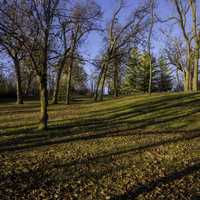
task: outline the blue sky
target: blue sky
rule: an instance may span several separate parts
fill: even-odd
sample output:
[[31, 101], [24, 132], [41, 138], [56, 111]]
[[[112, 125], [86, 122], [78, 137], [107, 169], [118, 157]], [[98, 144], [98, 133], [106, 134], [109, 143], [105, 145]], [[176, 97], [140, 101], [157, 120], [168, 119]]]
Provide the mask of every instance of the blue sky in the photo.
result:
[[[96, 57], [102, 48], [103, 47], [101, 34], [99, 33], [92, 32], [88, 37], [86, 42], [82, 50], [85, 55], [86, 53], [86, 57], [92, 59]], [[114, 11], [117, 7], [119, 5], [119, 1], [117, 0], [96, 0], [97, 3], [101, 6], [103, 13], [103, 22], [102, 20], [103, 25], [102, 26], [111, 18]], [[131, 12], [135, 8], [140, 4], [144, 2], [143, 0], [126, 0], [126, 6], [121, 13], [120, 17], [121, 23], [125, 22], [126, 18]], [[167, 0], [160, 0], [159, 3], [157, 11], [161, 17], [165, 17], [171, 14], [173, 11], [172, 7], [170, 7], [170, 5]], [[159, 35], [161, 34], [154, 34], [153, 39], [153, 51], [157, 54], [160, 50], [162, 48], [163, 38]], [[93, 71], [93, 67], [90, 65], [86, 65], [86, 69], [89, 74]], [[157, 33], [158, 33], [159, 28], [157, 25], [155, 28]]]

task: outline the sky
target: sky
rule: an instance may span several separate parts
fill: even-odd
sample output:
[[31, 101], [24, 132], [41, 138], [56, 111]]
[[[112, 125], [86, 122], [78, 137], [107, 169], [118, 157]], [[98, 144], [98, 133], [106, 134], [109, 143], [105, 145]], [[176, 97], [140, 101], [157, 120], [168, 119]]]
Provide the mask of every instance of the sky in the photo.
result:
[[[95, 59], [98, 54], [99, 54], [103, 47], [103, 34], [101, 33], [102, 34], [95, 32], [91, 32], [88, 36], [86, 41], [83, 45], [81, 49], [82, 55], [87, 59]], [[163, 48], [165, 43], [166, 37], [160, 33], [159, 28], [163, 28], [161, 29], [167, 32], [170, 30], [172, 34], [178, 36], [179, 34], [181, 35], [180, 31], [178, 32], [177, 26], [168, 26], [164, 24], [159, 24], [154, 27], [154, 33], [152, 39], [152, 50], [154, 54], [154, 55], [158, 55]], [[102, 23], [102, 27], [104, 27], [106, 23], [110, 20], [114, 11], [118, 7], [119, 3], [119, 0], [93, 0], [101, 7], [103, 14], [103, 18], [101, 22]], [[157, 0], [158, 4], [156, 12], [162, 19], [166, 19], [168, 16], [175, 15], [175, 9], [172, 5], [169, 0]], [[142, 4], [145, 0], [125, 0], [126, 4], [126, 6], [122, 11], [120, 14], [120, 18], [119, 19], [122, 24], [125, 23], [125, 22], [127, 18], [130, 14], [138, 5]], [[91, 64], [87, 63], [86, 62], [85, 69], [86, 71], [89, 75], [94, 72], [94, 68]], [[199, 9], [200, 9], [200, 0], [198, 1], [197, 1]], [[3, 59], [6, 60], [10, 60], [8, 59]]]
[[[92, 32], [88, 37], [86, 42], [82, 49], [82, 51], [86, 56], [87, 58], [94, 59], [99, 53], [102, 48], [102, 34], [94, 32]], [[102, 25], [102, 26], [105, 25], [106, 21], [110, 20], [114, 11], [118, 6], [120, 1], [116, 0], [96, 0], [97, 4], [101, 6], [103, 14]], [[145, 1], [142, 0], [126, 0], [126, 6], [123, 10], [120, 15], [120, 19], [121, 23], [125, 23], [126, 18], [130, 15], [131, 11], [135, 8], [140, 4], [141, 4]], [[173, 10], [167, 2], [167, 0], [159, 0], [159, 3], [157, 11], [162, 18], [168, 16], [171, 12], [172, 14]], [[154, 34], [152, 39], [153, 47], [153, 51], [157, 54], [159, 53], [160, 49], [162, 49], [163, 38], [159, 34]], [[86, 70], [88, 74], [92, 73], [94, 69], [92, 65], [90, 64], [86, 64]], [[155, 28], [157, 33], [160, 27], [156, 26]]]

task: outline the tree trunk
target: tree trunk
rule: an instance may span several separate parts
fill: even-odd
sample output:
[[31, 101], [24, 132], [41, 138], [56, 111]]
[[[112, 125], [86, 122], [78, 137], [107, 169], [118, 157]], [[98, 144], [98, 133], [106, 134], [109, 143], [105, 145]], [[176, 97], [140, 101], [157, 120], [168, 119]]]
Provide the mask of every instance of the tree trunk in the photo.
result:
[[149, 53], [149, 58], [150, 56], [149, 60], [150, 58], [149, 66], [150, 64], [149, 78], [149, 85], [148, 92], [150, 96], [152, 92], [152, 63], [151, 56]]
[[107, 66], [106, 64], [102, 75], [102, 79], [100, 83], [100, 88], [99, 101], [103, 101], [104, 92], [104, 88], [106, 76], [108, 68], [108, 64]]
[[21, 75], [20, 68], [20, 64], [18, 60], [14, 60], [15, 67], [16, 79], [16, 87], [17, 99], [16, 103], [19, 104], [23, 104], [23, 95], [21, 83]]
[[67, 80], [66, 95], [66, 104], [69, 105], [70, 103], [70, 97], [71, 83], [72, 69], [73, 61], [71, 61], [71, 63], [68, 67], [67, 76]]
[[192, 87], [193, 91], [197, 91], [198, 89], [198, 76], [199, 55], [200, 46], [199, 41], [199, 37], [197, 29], [197, 12], [196, 8], [197, 4], [196, 1], [190, 0], [189, 1], [192, 13], [192, 30], [194, 35], [195, 43], [194, 56], [195, 54], [194, 59], [194, 70]]
[[56, 82], [55, 86], [55, 90], [54, 91], [52, 103], [55, 104], [59, 103], [58, 102], [58, 95], [59, 91], [60, 83], [61, 76], [66, 63], [67, 56], [67, 52], [68, 53], [70, 49], [68, 48], [67, 50], [66, 43], [66, 37], [64, 33], [64, 39], [65, 51], [64, 56], [61, 62], [60, 66], [58, 70]]
[[114, 97], [118, 97], [119, 95], [119, 68], [117, 64], [118, 63], [115, 63], [114, 76]]
[[151, 2], [151, 21], [149, 33], [148, 38], [148, 48], [149, 60], [150, 58], [149, 63], [150, 66], [149, 71], [150, 69], [149, 74], [149, 79], [148, 92], [150, 96], [152, 92], [152, 61], [151, 46], [151, 39], [153, 31], [154, 23], [155, 23], [154, 20], [154, 11], [155, 1], [153, 0]]
[[58, 70], [57, 77], [55, 86], [55, 90], [54, 91], [52, 103], [55, 104], [59, 103], [58, 102], [58, 96], [60, 84], [61, 75], [62, 73], [62, 69], [61, 68]]
[[30, 72], [28, 79], [27, 86], [25, 90], [24, 95], [25, 96], [27, 97], [30, 91], [32, 80], [32, 75]]
[[94, 100], [97, 101], [98, 99], [98, 97], [99, 89], [102, 77], [104, 70], [105, 66], [104, 63], [100, 72], [96, 86], [96, 88], [94, 96]]
[[190, 65], [188, 75], [188, 91], [191, 92], [193, 88], [192, 89], [192, 85], [193, 79], [192, 72], [191, 63]]
[[39, 129], [42, 130], [43, 130], [47, 129], [48, 117], [47, 106], [48, 108], [48, 96], [47, 83], [47, 79], [46, 75], [42, 75], [44, 76], [40, 77], [40, 107], [41, 105], [40, 120]]
[[188, 71], [187, 70], [184, 74], [184, 92], [186, 92], [190, 91], [190, 72]]
[[40, 100], [41, 112], [39, 128], [41, 130], [45, 130], [47, 129], [48, 119], [48, 96], [47, 83], [47, 79], [48, 61], [48, 39], [49, 33], [47, 29], [45, 32], [45, 41], [44, 56], [43, 65], [41, 70], [41, 74], [39, 75], [40, 85]]
[[196, 53], [194, 63], [194, 67], [193, 82], [193, 91], [198, 91], [198, 74], [199, 68], [198, 70], [199, 65], [198, 67], [199, 63], [199, 49], [194, 51], [196, 51], [195, 55]]
[[179, 92], [180, 89], [180, 81], [178, 68], [176, 68], [176, 73], [177, 85], [178, 87], [177, 88]]

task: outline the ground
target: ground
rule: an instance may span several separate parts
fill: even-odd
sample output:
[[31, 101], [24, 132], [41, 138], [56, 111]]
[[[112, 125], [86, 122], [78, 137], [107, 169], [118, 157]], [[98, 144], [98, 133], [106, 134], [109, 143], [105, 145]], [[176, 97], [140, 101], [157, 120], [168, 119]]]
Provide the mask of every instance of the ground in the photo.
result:
[[15, 105], [15, 103], [0, 103], [0, 199], [64, 199], [68, 200], [73, 199], [145, 199], [150, 200], [167, 199], [171, 200], [192, 199], [200, 199], [200, 94], [196, 93], [189, 94], [165, 94], [141, 95], [126, 97], [95, 103], [88, 99], [80, 99], [69, 106], [64, 104], [56, 105], [49, 105], [49, 131], [38, 131], [37, 126], [39, 115], [39, 106], [37, 102], [28, 101], [23, 105]]

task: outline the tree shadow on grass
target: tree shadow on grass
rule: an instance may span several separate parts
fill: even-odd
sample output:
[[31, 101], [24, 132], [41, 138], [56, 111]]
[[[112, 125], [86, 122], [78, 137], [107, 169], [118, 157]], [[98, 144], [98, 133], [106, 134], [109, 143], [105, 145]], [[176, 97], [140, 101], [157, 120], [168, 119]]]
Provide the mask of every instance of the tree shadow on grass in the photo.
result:
[[[125, 164], [122, 160], [116, 165], [111, 165], [111, 162], [116, 159], [120, 159], [119, 155], [124, 157], [129, 156], [134, 157], [134, 156], [152, 148], [155, 148], [161, 145], [170, 144], [199, 137], [195, 133], [192, 137], [187, 135], [183, 137], [179, 138], [162, 141], [146, 144], [136, 147], [132, 147], [127, 149], [121, 148], [118, 150], [114, 149], [114, 148], [108, 151], [102, 152], [98, 155], [98, 153], [91, 157], [85, 157], [82, 159], [72, 160], [68, 162], [65, 160], [55, 159], [51, 160], [48, 157], [39, 161], [39, 165], [34, 166], [30, 165], [27, 169], [27, 166], [23, 166], [25, 170], [15, 172], [15, 165], [13, 171], [7, 175], [0, 173], [0, 179], [2, 191], [5, 190], [2, 194], [6, 194], [6, 188], [10, 188], [11, 192], [8, 196], [22, 195], [26, 198], [32, 194], [35, 199], [39, 195], [36, 191], [45, 191], [47, 196], [54, 195], [58, 193], [62, 200], [64, 194], [61, 192], [65, 191], [70, 195], [79, 191], [80, 183], [81, 182], [87, 183], [93, 181], [92, 182], [98, 190], [90, 189], [93, 194], [93, 199], [100, 199], [101, 193], [100, 195], [101, 188], [105, 188], [104, 182], [102, 181], [103, 177], [112, 177], [115, 173], [129, 169], [133, 165], [132, 161]], [[124, 194], [117, 196], [113, 196], [112, 199], [128, 199], [130, 195], [132, 199], [141, 194], [150, 192], [156, 187], [160, 187], [164, 184], [169, 183], [175, 180], [180, 179], [190, 174], [195, 173], [199, 170], [200, 164], [198, 161], [197, 163], [179, 171], [176, 171], [170, 174], [165, 177], [161, 177], [155, 180], [153, 180], [144, 184], [138, 184], [138, 186]], [[67, 181], [67, 189], [60, 190], [59, 187], [62, 187]], [[137, 161], [133, 162], [136, 166]], [[31, 192], [35, 190], [35, 194]]]
[[[4, 139], [0, 144], [0, 152], [12, 151], [54, 144], [84, 140], [90, 140], [99, 138], [112, 137], [131, 135], [147, 135], [149, 126], [155, 126], [158, 128], [150, 134], [162, 135], [162, 133], [167, 134], [184, 134], [186, 131], [181, 128], [182, 127], [187, 126], [187, 121], [180, 125], [177, 124], [176, 127], [170, 128], [166, 124], [178, 120], [185, 119], [190, 116], [200, 112], [199, 104], [199, 100], [195, 98], [196, 92], [188, 95], [179, 95], [165, 96], [154, 99], [153, 103], [148, 101], [135, 105], [130, 104], [113, 108], [109, 111], [112, 115], [108, 115], [104, 111], [100, 110], [95, 113], [90, 112], [80, 117], [80, 119], [74, 119], [71, 121], [62, 120], [50, 121], [49, 130], [47, 131], [39, 131], [34, 128], [38, 125], [35, 122], [21, 129], [17, 126], [13, 126], [12, 129], [17, 129], [12, 131], [2, 131], [1, 136], [8, 136], [8, 139]], [[179, 114], [176, 109], [170, 110], [172, 107], [182, 109], [188, 106], [192, 108], [187, 111]], [[187, 132], [188, 135], [198, 131], [198, 129]], [[189, 98], [187, 97], [192, 97], [188, 102], [184, 102], [184, 98]], [[141, 115], [146, 117], [137, 119]], [[159, 111], [159, 115], [154, 113]], [[183, 98], [183, 102], [179, 100]]]
[[[53, 138], [51, 135], [47, 134], [40, 134], [38, 133], [31, 135], [22, 136], [14, 140], [13, 139], [5, 141], [0, 143], [0, 153], [6, 152], [8, 151], [27, 150], [31, 150], [36, 147], [49, 146], [49, 145], [60, 144], [71, 142], [84, 141], [99, 139], [101, 139], [109, 137], [120, 137], [140, 135], [144, 135], [153, 134], [159, 136], [159, 134], [164, 135], [164, 134], [168, 134], [172, 133], [169, 131], [157, 132], [156, 131], [152, 132], [143, 132], [141, 131], [137, 132], [127, 131], [127, 133], [124, 129], [124, 131], [111, 134], [103, 133], [99, 134], [85, 135], [81, 135], [83, 134], [71, 136], [71, 134], [66, 135], [61, 137], [60, 136], [56, 136], [56, 132]], [[160, 142], [151, 144], [146, 144], [141, 148], [149, 148], [158, 146], [170, 143], [174, 143], [179, 141], [188, 140], [200, 137], [200, 130], [195, 130], [197, 131], [184, 131], [176, 133], [173, 133], [174, 134], [172, 139], [166, 140], [161, 140]], [[176, 138], [175, 134], [181, 135]], [[133, 149], [136, 150], [138, 149]]]
[[[198, 172], [196, 171], [200, 171], [200, 162], [196, 163], [183, 169], [182, 170], [173, 172], [164, 177], [161, 177], [157, 179], [150, 182], [148, 182], [144, 184], [142, 183], [137, 186], [139, 187], [136, 187], [131, 190], [130, 190], [123, 194], [116, 196], [114, 196], [110, 199], [115, 200], [121, 200], [134, 199], [139, 196], [139, 195], [148, 193], [152, 191], [157, 187], [161, 187], [162, 185], [167, 184], [171, 182], [182, 178], [186, 176]], [[197, 199], [199, 197], [195, 196], [194, 195], [193, 199]]]

